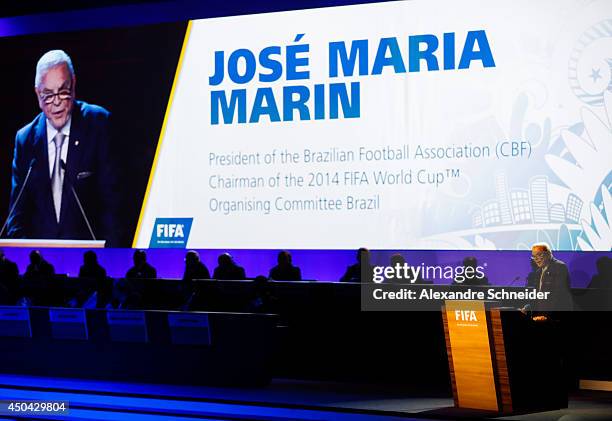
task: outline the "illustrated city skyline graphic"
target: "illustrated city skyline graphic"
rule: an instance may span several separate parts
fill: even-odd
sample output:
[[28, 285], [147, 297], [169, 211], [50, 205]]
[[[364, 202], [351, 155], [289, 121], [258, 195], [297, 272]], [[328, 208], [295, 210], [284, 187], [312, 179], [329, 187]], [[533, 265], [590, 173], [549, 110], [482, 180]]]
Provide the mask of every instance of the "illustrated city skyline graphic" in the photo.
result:
[[[474, 205], [456, 225], [436, 232], [435, 226], [423, 242], [426, 246], [443, 246], [448, 248], [527, 249], [534, 241], [547, 241], [555, 250], [612, 251], [612, 98], [612, 19], [598, 20], [577, 38], [574, 48], [567, 60], [567, 86], [581, 105], [576, 110], [580, 118], [569, 123], [555, 122], [556, 134], [551, 136], [551, 116], [528, 117], [529, 96], [535, 94], [526, 90], [517, 96], [507, 135], [511, 138], [531, 137], [537, 151], [532, 165], [522, 168], [521, 174], [508, 174], [502, 170], [492, 173], [491, 191], [476, 193]], [[527, 119], [545, 117], [542, 124]], [[545, 80], [537, 81], [540, 87], [548, 86]], [[561, 104], [551, 103], [554, 108]], [[610, 67], [604, 72], [602, 66]]]
[[543, 175], [532, 177], [528, 184], [528, 189], [520, 188], [510, 188], [505, 172], [495, 173], [495, 191], [496, 197], [483, 203], [481, 207], [472, 213], [472, 224], [473, 228], [520, 224], [539, 224], [558, 223], [579, 224], [582, 207], [585, 202], [573, 193], [569, 194], [565, 203], [550, 203], [548, 192], [548, 177]]

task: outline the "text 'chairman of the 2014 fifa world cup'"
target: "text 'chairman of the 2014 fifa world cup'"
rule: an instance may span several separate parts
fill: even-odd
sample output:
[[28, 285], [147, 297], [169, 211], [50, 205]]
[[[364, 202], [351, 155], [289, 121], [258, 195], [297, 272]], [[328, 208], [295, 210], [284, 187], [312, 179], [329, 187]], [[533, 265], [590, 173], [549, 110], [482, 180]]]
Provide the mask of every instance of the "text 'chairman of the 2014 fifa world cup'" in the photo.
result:
[[37, 63], [34, 89], [41, 112], [28, 124], [19, 130], [16, 135], [12, 168], [12, 184], [7, 232], [10, 238], [105, 240], [112, 242], [114, 229], [117, 185], [111, 150], [110, 113], [102, 107], [75, 100], [76, 78], [71, 59], [63, 50], [52, 50], [44, 54]]

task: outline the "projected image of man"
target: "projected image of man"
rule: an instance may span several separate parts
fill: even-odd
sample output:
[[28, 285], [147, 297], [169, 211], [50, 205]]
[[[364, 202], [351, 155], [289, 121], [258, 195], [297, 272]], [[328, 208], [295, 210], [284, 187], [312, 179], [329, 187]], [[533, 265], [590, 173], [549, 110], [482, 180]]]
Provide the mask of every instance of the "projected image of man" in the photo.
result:
[[112, 241], [114, 228], [113, 205], [116, 201], [115, 173], [110, 152], [110, 113], [102, 107], [76, 100], [76, 75], [71, 59], [63, 50], [52, 50], [44, 54], [37, 62], [34, 89], [41, 112], [32, 121], [17, 132], [15, 143], [12, 168], [12, 186], [10, 200], [10, 212], [6, 229], [8, 236], [14, 238], [49, 239], [94, 239]]

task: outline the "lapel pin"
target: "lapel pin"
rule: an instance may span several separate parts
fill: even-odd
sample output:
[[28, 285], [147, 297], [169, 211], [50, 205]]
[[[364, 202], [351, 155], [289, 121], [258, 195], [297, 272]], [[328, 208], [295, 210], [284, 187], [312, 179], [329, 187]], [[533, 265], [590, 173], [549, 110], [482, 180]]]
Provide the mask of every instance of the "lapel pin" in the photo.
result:
[[76, 147], [77, 146], [79, 145], [79, 141], [77, 140], [76, 139], [74, 143]]

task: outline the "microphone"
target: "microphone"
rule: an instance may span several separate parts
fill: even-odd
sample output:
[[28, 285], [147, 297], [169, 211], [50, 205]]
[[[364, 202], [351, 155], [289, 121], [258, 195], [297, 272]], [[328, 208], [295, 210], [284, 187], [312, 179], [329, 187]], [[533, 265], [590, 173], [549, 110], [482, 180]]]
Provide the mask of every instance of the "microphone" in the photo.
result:
[[36, 158], [33, 158], [31, 161], [23, 183], [14, 202], [0, 231], [0, 237], [2, 237], [10, 219], [20, 200], [23, 193], [28, 182], [33, 168], [37, 162]]
[[[73, 184], [69, 178], [65, 177], [68, 183], [77, 204], [79, 208], [81, 214], [86, 223], [87, 227], [92, 238], [92, 240], [97, 241], [93, 231], [84, 209], [80, 201]], [[64, 175], [66, 175], [66, 164], [64, 160], [60, 160], [60, 164], [61, 168], [64, 172]]]
[[508, 286], [510, 286], [514, 285], [517, 281], [521, 279], [521, 275], [517, 276], [512, 280], [513, 281], [509, 283]]

